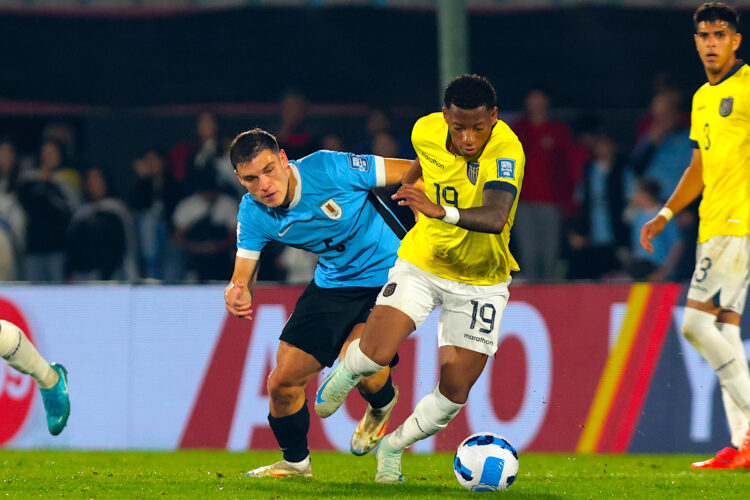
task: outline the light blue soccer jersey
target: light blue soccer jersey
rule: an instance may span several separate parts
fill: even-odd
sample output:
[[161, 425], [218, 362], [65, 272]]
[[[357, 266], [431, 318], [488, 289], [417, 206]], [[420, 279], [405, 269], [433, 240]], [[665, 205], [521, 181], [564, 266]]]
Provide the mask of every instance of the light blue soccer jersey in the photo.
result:
[[288, 208], [270, 208], [259, 202], [249, 193], [244, 195], [239, 207], [237, 234], [237, 256], [256, 260], [268, 241], [273, 240], [314, 253], [320, 258], [313, 279], [318, 286], [326, 288], [355, 286], [360, 287], [377, 287], [386, 284], [388, 271], [394, 263], [400, 240], [367, 199], [371, 188], [385, 185], [385, 169], [383, 157], [326, 151], [319, 151], [297, 161], [290, 161], [291, 172], [298, 179], [293, 199]]

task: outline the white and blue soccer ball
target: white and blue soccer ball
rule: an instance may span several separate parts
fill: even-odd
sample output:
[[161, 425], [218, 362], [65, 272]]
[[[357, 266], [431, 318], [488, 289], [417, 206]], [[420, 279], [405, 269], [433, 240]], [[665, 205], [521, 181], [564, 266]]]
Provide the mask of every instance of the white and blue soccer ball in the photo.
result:
[[517, 451], [505, 438], [497, 434], [485, 432], [470, 435], [458, 446], [454, 461], [454, 471], [458, 481], [464, 488], [474, 491], [504, 491], [512, 485], [516, 477], [519, 466]]

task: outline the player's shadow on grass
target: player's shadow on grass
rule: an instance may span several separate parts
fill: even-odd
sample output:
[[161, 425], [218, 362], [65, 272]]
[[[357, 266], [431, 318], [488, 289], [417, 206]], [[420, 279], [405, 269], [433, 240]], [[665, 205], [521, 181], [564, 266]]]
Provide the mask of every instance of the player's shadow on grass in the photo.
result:
[[[392, 485], [361, 481], [342, 482], [334, 481], [317, 481], [313, 479], [281, 479], [255, 479], [244, 483], [243, 489], [253, 492], [259, 498], [400, 498], [404, 499], [455, 498], [467, 495], [475, 497], [476, 493], [460, 488], [457, 484], [447, 485], [428, 484], [424, 480], [412, 479], [404, 484], [396, 484]], [[561, 499], [564, 495], [530, 493], [526, 493], [520, 489], [512, 489], [504, 493], [504, 497], [544, 499]]]

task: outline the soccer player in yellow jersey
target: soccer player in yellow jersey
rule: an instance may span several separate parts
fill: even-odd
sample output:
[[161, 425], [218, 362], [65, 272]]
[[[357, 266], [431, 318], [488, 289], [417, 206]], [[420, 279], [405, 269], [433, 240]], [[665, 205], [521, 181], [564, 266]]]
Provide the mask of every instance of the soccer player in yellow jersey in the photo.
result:
[[694, 14], [696, 47], [709, 80], [693, 96], [690, 137], [695, 148], [691, 162], [671, 196], [658, 215], [644, 225], [641, 231], [641, 244], [648, 251], [654, 250], [651, 240], [661, 232], [672, 216], [702, 194], [696, 267], [689, 289], [681, 332], [708, 362], [718, 375], [734, 447], [726, 447], [708, 461], [693, 463], [692, 468], [750, 468], [750, 374], [740, 334], [740, 319], [745, 305], [750, 277], [750, 68], [734, 55], [741, 43], [741, 35], [737, 33], [738, 17], [735, 11], [724, 3], [710, 2], [700, 6]]
[[[361, 377], [377, 372], [391, 360], [401, 342], [419, 326], [436, 307], [442, 306], [438, 329], [440, 380], [438, 386], [417, 404], [414, 411], [398, 429], [383, 438], [377, 452], [378, 465], [375, 481], [385, 483], [402, 482], [401, 456], [404, 449], [446, 427], [466, 403], [470, 389], [482, 372], [487, 360], [497, 349], [501, 318], [509, 297], [510, 272], [519, 269], [508, 248], [509, 234], [514, 218], [523, 176], [525, 157], [519, 140], [507, 125], [497, 119], [496, 94], [489, 80], [477, 75], [463, 75], [453, 80], [445, 90], [443, 111], [420, 118], [413, 128], [412, 139], [419, 160], [404, 177], [404, 184], [393, 197], [419, 214], [417, 223], [402, 241], [396, 261], [369, 317], [362, 338], [351, 343], [343, 360], [321, 385], [316, 395], [315, 411], [323, 418], [335, 412]], [[424, 191], [411, 184], [421, 177], [424, 181]]]

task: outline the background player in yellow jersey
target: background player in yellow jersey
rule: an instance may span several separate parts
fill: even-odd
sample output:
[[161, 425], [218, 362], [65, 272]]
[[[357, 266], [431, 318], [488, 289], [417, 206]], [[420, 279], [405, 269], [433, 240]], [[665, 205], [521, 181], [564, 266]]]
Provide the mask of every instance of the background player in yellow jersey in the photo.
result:
[[740, 318], [745, 305], [750, 277], [750, 154], [750, 68], [735, 56], [735, 51], [740, 47], [741, 35], [737, 32], [738, 16], [732, 8], [723, 3], [713, 2], [701, 5], [694, 14], [696, 47], [709, 80], [693, 96], [690, 137], [695, 147], [692, 159], [675, 191], [657, 216], [642, 227], [641, 243], [646, 250], [653, 251], [651, 240], [659, 234], [672, 216], [702, 194], [696, 268], [690, 285], [682, 328], [682, 332], [714, 369], [719, 377], [734, 447], [723, 448], [714, 458], [693, 464], [693, 468], [729, 468], [750, 467], [750, 374], [740, 334]]
[[[506, 124], [497, 119], [496, 94], [488, 79], [476, 75], [463, 75], [453, 80], [445, 90], [443, 111], [419, 119], [413, 129], [412, 140], [419, 162], [404, 177], [404, 184], [393, 197], [418, 213], [418, 221], [402, 241], [396, 261], [369, 317], [362, 338], [351, 343], [343, 360], [317, 390], [315, 411], [324, 418], [335, 412], [361, 377], [379, 371], [391, 360], [401, 342], [419, 326], [436, 307], [442, 306], [438, 329], [440, 374], [438, 386], [417, 404], [414, 411], [398, 429], [383, 438], [377, 452], [378, 466], [375, 480], [379, 482], [401, 482], [401, 455], [404, 449], [444, 428], [466, 403], [470, 389], [482, 372], [487, 360], [497, 349], [501, 318], [509, 297], [510, 271], [519, 269], [508, 249], [509, 234], [514, 218], [523, 176], [525, 157], [519, 140]], [[424, 179], [425, 191], [409, 184], [420, 177]]]

